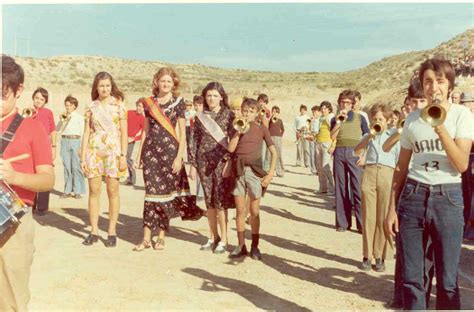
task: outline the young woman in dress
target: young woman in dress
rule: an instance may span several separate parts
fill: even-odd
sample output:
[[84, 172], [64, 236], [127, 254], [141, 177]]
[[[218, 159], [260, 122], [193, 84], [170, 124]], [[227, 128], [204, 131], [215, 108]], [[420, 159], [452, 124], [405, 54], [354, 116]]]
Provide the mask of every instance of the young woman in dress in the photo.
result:
[[122, 103], [124, 96], [115, 83], [111, 75], [106, 72], [100, 72], [95, 76], [92, 88], [91, 95], [93, 102], [86, 107], [85, 120], [85, 127], [81, 149], [81, 168], [88, 179], [89, 187], [89, 214], [91, 226], [91, 231], [88, 237], [83, 241], [83, 245], [91, 245], [98, 242], [98, 227], [100, 204], [100, 198], [102, 179], [105, 178], [109, 203], [109, 218], [108, 237], [105, 243], [105, 247], [115, 247], [117, 240], [116, 227], [118, 219], [120, 202], [119, 195], [119, 178], [127, 176], [126, 154], [127, 150], [127, 129], [126, 110]]
[[[153, 96], [145, 99], [145, 125], [138, 156], [142, 161], [146, 195], [145, 196], [143, 218], [143, 241], [134, 248], [135, 251], [141, 251], [151, 246], [152, 231], [159, 230], [158, 240], [153, 247], [158, 250], [164, 249], [165, 231], [168, 231], [171, 218], [181, 216], [183, 220], [197, 220], [203, 215], [203, 211], [196, 205], [196, 196], [191, 195], [186, 172], [182, 162], [186, 146], [185, 115], [185, 101], [176, 93], [180, 83], [179, 77], [173, 69], [164, 67], [155, 74], [153, 80]], [[174, 130], [178, 124], [178, 133]]]
[[[232, 136], [234, 132], [232, 123], [234, 115], [228, 104], [228, 97], [224, 89], [220, 83], [216, 82], [211, 82], [203, 89], [202, 94], [204, 101], [204, 111], [196, 115], [195, 123], [190, 151], [189, 159], [192, 166], [191, 171], [191, 177], [193, 178], [197, 169], [198, 174], [203, 186], [207, 210], [207, 214], [211, 236], [207, 243], [201, 246], [201, 250], [213, 250], [214, 253], [224, 253], [226, 249], [227, 239], [227, 208], [235, 207], [235, 203], [232, 194], [232, 184], [229, 178], [223, 178], [224, 167], [229, 156], [227, 149], [228, 138]], [[218, 224], [220, 229], [220, 237], [218, 233]]]

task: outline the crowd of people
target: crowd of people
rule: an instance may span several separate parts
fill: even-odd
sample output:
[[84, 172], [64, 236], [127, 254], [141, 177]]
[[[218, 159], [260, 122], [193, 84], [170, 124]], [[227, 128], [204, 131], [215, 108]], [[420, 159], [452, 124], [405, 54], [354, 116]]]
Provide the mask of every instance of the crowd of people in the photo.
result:
[[[109, 206], [109, 225], [105, 247], [115, 247], [118, 242], [116, 227], [120, 211], [120, 181], [129, 186], [136, 183], [136, 168], [142, 168], [145, 190], [143, 213], [143, 237], [132, 250], [139, 252], [150, 249], [165, 250], [165, 236], [172, 218], [195, 221], [206, 215], [209, 228], [208, 239], [200, 246], [201, 250], [222, 254], [228, 249], [228, 209], [235, 208], [237, 245], [227, 256], [234, 260], [248, 255], [254, 260], [263, 260], [259, 247], [261, 201], [274, 176], [283, 178], [285, 174], [282, 139], [285, 129], [279, 106], [270, 106], [267, 94], [261, 94], [256, 98], [230, 99], [221, 82], [211, 82], [190, 102], [179, 95], [180, 77], [173, 68], [161, 67], [152, 78], [152, 95], [137, 100], [135, 109], [127, 111], [124, 104], [125, 95], [108, 72], [98, 72], [93, 81], [91, 91], [91, 103], [86, 105], [84, 114], [77, 113], [78, 100], [70, 95], [64, 101], [65, 110], [56, 125], [52, 112], [44, 107], [48, 102], [48, 91], [39, 87], [33, 94], [33, 107], [21, 114], [15, 106], [24, 89], [24, 72], [13, 58], [2, 55], [2, 148], [0, 168], [2, 182], [11, 186], [26, 204], [32, 206], [37, 216], [44, 216], [48, 209], [49, 191], [54, 185], [53, 165], [57, 142], [61, 142], [61, 157], [64, 167], [64, 190], [61, 197], [80, 198], [86, 194], [84, 177], [88, 182], [88, 206], [90, 231], [82, 243], [88, 247], [99, 241], [98, 225], [101, 188], [105, 180]], [[457, 273], [463, 236], [471, 235], [471, 183], [472, 141], [474, 137], [474, 100], [470, 93], [455, 90], [455, 70], [450, 62], [442, 59], [428, 59], [419, 67], [418, 78], [410, 82], [405, 101], [398, 112], [384, 103], [374, 103], [365, 112], [361, 110], [361, 93], [355, 90], [342, 90], [337, 98], [337, 109], [327, 100], [311, 108], [311, 116], [307, 116], [308, 106], [300, 105], [300, 114], [295, 121], [298, 166], [307, 166], [319, 181], [318, 195], [335, 197], [335, 231], [344, 232], [352, 228], [352, 214], [356, 221], [355, 227], [361, 235], [361, 270], [385, 272], [385, 261], [392, 258], [396, 250], [396, 262], [393, 307], [409, 309], [428, 309], [432, 276], [436, 275], [437, 309], [461, 309]], [[31, 213], [26, 213], [16, 230], [0, 235], [0, 310], [26, 310], [29, 298], [29, 273], [33, 257], [33, 221]], [[250, 225], [251, 244], [248, 252], [245, 236], [246, 223]], [[192, 193], [188, 179], [196, 180], [197, 189]], [[206, 211], [197, 205], [198, 197], [203, 197]], [[133, 159], [136, 142], [139, 148]]]

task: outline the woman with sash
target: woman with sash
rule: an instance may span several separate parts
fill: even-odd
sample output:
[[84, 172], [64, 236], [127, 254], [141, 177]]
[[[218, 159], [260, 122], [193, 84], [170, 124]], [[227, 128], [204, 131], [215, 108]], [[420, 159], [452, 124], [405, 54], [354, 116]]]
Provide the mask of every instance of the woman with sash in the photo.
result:
[[[135, 246], [134, 251], [141, 251], [151, 246], [152, 231], [159, 230], [158, 240], [153, 247], [157, 250], [164, 250], [164, 243], [165, 233], [169, 228], [170, 219], [179, 216], [184, 220], [197, 220], [205, 213], [196, 204], [196, 196], [191, 195], [186, 172], [182, 162], [186, 146], [185, 115], [185, 101], [176, 95], [181, 80], [172, 68], [163, 67], [155, 74], [153, 80], [153, 96], [145, 99], [145, 119], [144, 134], [141, 141], [138, 156], [141, 157], [146, 194], [145, 194], [143, 218], [143, 239], [141, 243]], [[174, 130], [178, 124], [178, 133]]]
[[[211, 237], [205, 244], [201, 246], [201, 250], [213, 250], [214, 253], [220, 254], [226, 252], [227, 240], [227, 208], [236, 207], [232, 193], [233, 187], [231, 178], [223, 177], [224, 168], [230, 155], [227, 150], [228, 138], [232, 136], [235, 131], [232, 124], [234, 115], [228, 104], [228, 97], [224, 89], [220, 83], [216, 82], [211, 82], [203, 89], [202, 94], [204, 101], [204, 111], [197, 114], [193, 134], [193, 138], [191, 146], [189, 150], [189, 159], [192, 166], [190, 174], [192, 179], [195, 175], [196, 169], [203, 186], [208, 219]], [[220, 230], [220, 237], [218, 233], [218, 223]]]
[[89, 215], [91, 226], [91, 231], [88, 237], [83, 241], [83, 245], [91, 245], [98, 242], [98, 227], [100, 204], [100, 199], [102, 179], [105, 178], [109, 203], [109, 218], [108, 237], [105, 243], [105, 247], [115, 247], [117, 240], [116, 227], [118, 219], [120, 202], [119, 195], [119, 179], [127, 177], [127, 167], [126, 158], [128, 139], [126, 110], [123, 104], [124, 95], [118, 88], [110, 74], [106, 72], [99, 72], [94, 79], [91, 94], [93, 102], [86, 107], [85, 120], [85, 127], [81, 149], [81, 168], [88, 179], [89, 189]]

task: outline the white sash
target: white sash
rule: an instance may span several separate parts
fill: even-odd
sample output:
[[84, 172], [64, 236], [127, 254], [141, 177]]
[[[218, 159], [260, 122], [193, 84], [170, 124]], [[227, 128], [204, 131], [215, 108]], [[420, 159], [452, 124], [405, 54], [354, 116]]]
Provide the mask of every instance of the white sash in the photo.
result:
[[203, 125], [204, 127], [207, 131], [213, 138], [213, 139], [226, 149], [227, 149], [228, 145], [227, 137], [220, 126], [219, 126], [215, 120], [211, 118], [209, 113], [201, 112], [196, 114], [196, 115]]

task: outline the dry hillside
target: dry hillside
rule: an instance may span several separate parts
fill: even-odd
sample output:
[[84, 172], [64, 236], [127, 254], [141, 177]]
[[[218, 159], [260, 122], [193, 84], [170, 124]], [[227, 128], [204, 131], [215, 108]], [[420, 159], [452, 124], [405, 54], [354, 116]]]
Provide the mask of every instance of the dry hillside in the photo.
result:
[[[346, 88], [353, 88], [362, 91], [365, 106], [377, 100], [381, 100], [394, 104], [400, 104], [405, 96], [404, 91], [413, 72], [424, 59], [437, 55], [449, 57], [462, 56], [462, 44], [466, 37], [468, 44], [468, 53], [474, 54], [474, 29], [471, 29], [430, 50], [409, 52], [384, 58], [363, 68], [342, 73], [326, 72], [285, 73], [262, 71], [252, 71], [241, 69], [226, 69], [193, 64], [169, 64], [158, 61], [144, 61], [94, 56], [60, 56], [43, 59], [26, 57], [16, 57], [25, 70], [27, 78], [26, 84], [28, 92], [41, 85], [51, 91], [54, 98], [53, 109], [61, 109], [61, 103], [64, 96], [70, 93], [76, 95], [81, 102], [89, 101], [90, 88], [94, 75], [100, 71], [108, 71], [114, 76], [120, 88], [125, 91], [129, 105], [139, 96], [148, 95], [154, 72], [161, 66], [170, 65], [177, 69], [183, 80], [182, 94], [187, 98], [201, 91], [208, 81], [221, 81], [231, 97], [254, 96], [262, 92], [269, 94], [272, 103], [280, 105], [285, 113], [292, 114], [302, 102], [310, 106], [325, 100], [335, 101], [340, 90]], [[460, 87], [468, 89], [472, 88], [472, 80], [462, 81]], [[22, 98], [24, 106], [29, 105], [27, 96]]]

